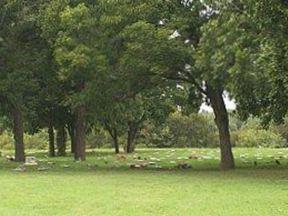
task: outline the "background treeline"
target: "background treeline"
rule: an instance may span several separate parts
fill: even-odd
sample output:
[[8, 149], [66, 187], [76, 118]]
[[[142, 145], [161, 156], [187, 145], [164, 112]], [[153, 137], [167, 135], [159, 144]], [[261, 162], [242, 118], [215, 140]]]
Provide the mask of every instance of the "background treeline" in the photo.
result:
[[[187, 147], [202, 148], [215, 148], [219, 147], [218, 135], [214, 120], [213, 114], [207, 113], [184, 115], [179, 112], [175, 112], [169, 116], [163, 124], [157, 126], [150, 121], [145, 121], [140, 131], [138, 131], [135, 140], [136, 148], [183, 148]], [[254, 147], [283, 148], [288, 147], [288, 119], [285, 119], [284, 123], [280, 124], [272, 124], [263, 126], [259, 118], [250, 118], [245, 121], [240, 120], [235, 114], [230, 114], [230, 128], [232, 145], [238, 147]], [[87, 134], [87, 148], [91, 149], [100, 148], [114, 148], [114, 144], [110, 134], [104, 128], [94, 127]], [[47, 150], [49, 147], [49, 136], [47, 130], [43, 129], [34, 134], [25, 133], [24, 138], [27, 149]], [[14, 148], [12, 132], [2, 124], [1, 128], [0, 143], [0, 149], [10, 150]], [[70, 152], [70, 145], [71, 139], [66, 136], [64, 149], [60, 150], [60, 155], [64, 152]], [[119, 138], [120, 147], [124, 148], [127, 141], [127, 135], [122, 134]], [[57, 146], [62, 145], [58, 143], [55, 150], [59, 153]]]

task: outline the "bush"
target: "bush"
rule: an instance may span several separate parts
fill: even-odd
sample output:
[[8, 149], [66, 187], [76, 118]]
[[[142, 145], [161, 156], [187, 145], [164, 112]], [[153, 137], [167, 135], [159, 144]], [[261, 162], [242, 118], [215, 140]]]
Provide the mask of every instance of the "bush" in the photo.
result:
[[[25, 134], [24, 133], [24, 138], [25, 148], [28, 149], [37, 149], [41, 150], [48, 149], [48, 135], [47, 131], [43, 130], [33, 135]], [[14, 149], [14, 141], [12, 132], [10, 131], [4, 130], [0, 136], [0, 149], [10, 150]]]
[[183, 116], [178, 113], [176, 113], [169, 118], [168, 121], [169, 132], [171, 133], [172, 140], [176, 147], [213, 147], [218, 144], [216, 143], [214, 137], [217, 130], [213, 121], [211, 125], [211, 120], [210, 116], [202, 114], [193, 114], [189, 116]]
[[156, 127], [152, 124], [146, 124], [144, 128], [141, 132], [140, 138], [137, 142], [145, 144], [148, 147], [167, 148], [173, 147], [174, 145], [173, 141], [172, 140], [171, 134], [169, 133], [169, 129], [167, 125], [160, 126]]
[[285, 147], [286, 143], [286, 141], [284, 137], [278, 132], [281, 130], [276, 130], [275, 126], [273, 130], [270, 126], [270, 128], [266, 130], [264, 128], [262, 124], [261, 126], [261, 120], [257, 118], [249, 118], [242, 126], [239, 130], [235, 132], [234, 136], [235, 140], [235, 145], [241, 147], [269, 147], [274, 148]]
[[240, 131], [239, 130], [235, 145], [238, 147], [267, 147], [276, 148], [285, 147], [285, 139], [282, 138], [279, 134], [275, 133], [272, 131], [261, 129], [244, 129]]
[[146, 143], [147, 147], [156, 147], [160, 148], [169, 147], [175, 147], [179, 148], [186, 147], [214, 147], [218, 146], [218, 137], [217, 130], [215, 126], [214, 121], [210, 114], [192, 114], [189, 116], [181, 115], [181, 113], [173, 113], [167, 120], [165, 124], [160, 127], [156, 127], [151, 124], [146, 125], [141, 134], [143, 137], [141, 141], [142, 143]]
[[49, 139], [48, 134], [46, 130], [42, 130], [32, 135], [28, 134], [24, 134], [24, 139], [25, 147], [28, 149], [32, 149], [47, 150], [48, 148], [49, 143]]
[[284, 121], [282, 124], [277, 124], [273, 123], [271, 124], [269, 129], [270, 129], [274, 132], [279, 134], [284, 138], [286, 143], [285, 142], [285, 147], [288, 147], [288, 118], [286, 117], [285, 116]]
[[89, 134], [88, 134], [86, 138], [87, 148], [97, 148], [106, 147], [110, 147], [112, 146], [111, 143], [112, 143], [109, 133], [102, 129], [99, 130], [94, 130]]
[[3, 130], [0, 136], [0, 149], [10, 150], [14, 148], [13, 142], [14, 144], [13, 134], [9, 131], [5, 130], [4, 132]]
[[[152, 122], [146, 121], [137, 139], [135, 144], [151, 148], [155, 147], [160, 148], [168, 148], [173, 147], [177, 148], [188, 147], [219, 147], [219, 142], [218, 131], [215, 125], [213, 114], [208, 113], [202, 114], [191, 114], [190, 117], [177, 112], [168, 117], [167, 121], [161, 125], [154, 125]], [[242, 147], [287, 147], [288, 133], [288, 119], [282, 125], [271, 125], [268, 130], [263, 129], [260, 120], [256, 118], [250, 118], [245, 123], [239, 120], [236, 115], [231, 115], [230, 119], [231, 141], [233, 146]], [[113, 146], [110, 135], [104, 129], [98, 128], [90, 131], [86, 138], [87, 148], [109, 148]], [[42, 130], [34, 135], [24, 134], [25, 149], [33, 149], [48, 150], [48, 135], [47, 130]], [[0, 133], [0, 149], [10, 150], [14, 149], [14, 141], [12, 131], [4, 129]], [[119, 138], [119, 144], [126, 144], [126, 133]], [[68, 138], [67, 143], [67, 148], [70, 144]]]

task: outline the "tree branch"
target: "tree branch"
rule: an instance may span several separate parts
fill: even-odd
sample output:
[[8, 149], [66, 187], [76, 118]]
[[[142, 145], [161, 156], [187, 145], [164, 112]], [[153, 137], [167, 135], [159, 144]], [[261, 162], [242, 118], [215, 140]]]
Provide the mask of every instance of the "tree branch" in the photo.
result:
[[197, 89], [197, 90], [203, 94], [207, 95], [208, 94], [207, 91], [202, 88], [200, 84], [198, 84], [194, 77], [191, 74], [187, 73], [185, 74], [189, 77], [187, 78], [183, 77], [179, 77], [178, 75], [178, 77], [168, 76], [164, 76], [166, 79], [180, 81], [190, 83], [194, 85]]

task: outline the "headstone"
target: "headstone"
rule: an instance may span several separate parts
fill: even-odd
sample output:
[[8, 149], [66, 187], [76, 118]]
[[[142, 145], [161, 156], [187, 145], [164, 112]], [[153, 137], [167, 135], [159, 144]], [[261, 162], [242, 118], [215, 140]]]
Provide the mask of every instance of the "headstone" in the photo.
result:
[[31, 156], [27, 157], [25, 159], [25, 166], [34, 166], [38, 165], [36, 158], [37, 157]]
[[16, 157], [7, 155], [6, 158], [7, 161], [14, 161], [16, 159], [14, 158]]

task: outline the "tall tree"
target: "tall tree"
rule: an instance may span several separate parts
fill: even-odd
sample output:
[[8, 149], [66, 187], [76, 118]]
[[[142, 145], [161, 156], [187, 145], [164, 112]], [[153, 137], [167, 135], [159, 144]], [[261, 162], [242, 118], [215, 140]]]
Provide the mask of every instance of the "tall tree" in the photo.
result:
[[221, 10], [216, 19], [209, 23], [205, 29], [205, 40], [203, 48], [203, 58], [214, 71], [221, 69], [226, 71], [227, 84], [229, 91], [236, 100], [237, 104], [237, 109], [243, 118], [247, 118], [250, 114], [260, 116], [266, 124], [272, 120], [279, 123], [287, 113], [287, 78], [286, 74], [287, 68], [287, 53], [288, 49], [287, 30], [285, 27], [288, 23], [287, 12], [288, 14], [288, 4], [284, 1], [266, 1], [262, 0], [256, 1], [249, 1], [243, 0], [233, 2], [227, 1], [223, 1], [221, 5]]
[[201, 49], [201, 39], [203, 34], [200, 30], [208, 21], [212, 15], [201, 15], [204, 6], [194, 7], [193, 3], [186, 5], [181, 5], [181, 14], [179, 11], [173, 12], [179, 16], [171, 18], [171, 23], [158, 27], [150, 23], [141, 21], [133, 24], [125, 29], [123, 34], [126, 36], [126, 52], [124, 58], [128, 71], [133, 62], [137, 62], [138, 66], [133, 68], [134, 72], [137, 68], [142, 75], [160, 77], [181, 82], [187, 82], [195, 88], [191, 88], [191, 95], [197, 98], [201, 95], [211, 104], [215, 115], [215, 121], [219, 131], [220, 146], [221, 152], [221, 169], [228, 169], [234, 168], [234, 160], [232, 152], [232, 147], [230, 139], [229, 124], [229, 120], [227, 110], [224, 102], [223, 95], [225, 88], [225, 82], [223, 82], [225, 71], [219, 74], [216, 74], [201, 66], [199, 57], [199, 53]]
[[83, 1], [54, 1], [49, 3], [43, 12], [41, 24], [43, 32], [43, 36], [51, 45], [54, 51], [54, 56], [59, 68], [58, 75], [64, 81], [68, 87], [68, 91], [65, 100], [67, 104], [71, 105], [75, 119], [74, 123], [75, 131], [75, 135], [74, 139], [75, 145], [75, 151], [74, 156], [75, 160], [85, 160], [85, 141], [86, 125], [85, 120], [87, 113], [87, 98], [86, 93], [92, 80], [97, 80], [100, 72], [106, 63], [105, 58], [101, 53], [99, 35], [97, 24], [97, 11], [94, 5], [98, 2]]
[[[266, 124], [272, 120], [278, 123], [282, 122], [287, 113], [288, 97], [287, 73], [288, 65], [287, 57], [288, 51], [288, 42], [287, 38], [288, 32], [286, 28], [288, 21], [287, 15], [288, 13], [288, 5], [286, 1], [279, 0], [275, 1], [266, 1], [261, 0], [253, 2], [243, 1], [238, 6], [243, 10], [233, 11], [235, 18], [233, 24], [233, 31], [238, 33], [238, 38], [233, 43], [238, 44], [235, 55], [235, 63], [231, 71], [238, 74], [237, 79], [238, 83], [241, 77], [241, 85], [233, 85], [233, 91], [239, 104], [239, 111], [245, 119], [251, 114], [260, 116]], [[244, 83], [243, 77], [247, 78]]]
[[38, 29], [36, 25], [36, 13], [39, 6], [39, 2], [33, 3], [25, 1], [14, 1], [6, 0], [1, 2], [0, 17], [1, 17], [0, 26], [0, 35], [2, 42], [1, 44], [3, 53], [0, 57], [1, 66], [0, 83], [0, 95], [2, 95], [2, 100], [5, 104], [6, 108], [6, 113], [10, 114], [13, 124], [13, 130], [15, 142], [15, 161], [25, 161], [23, 136], [24, 130], [23, 122], [25, 117], [25, 113], [30, 110], [28, 108], [33, 102], [33, 96], [38, 88], [38, 83], [35, 74], [43, 72], [42, 64], [46, 62], [46, 53], [43, 47], [43, 42], [38, 34]]
[[[230, 138], [228, 113], [224, 102], [223, 95], [224, 91], [227, 87], [227, 80], [224, 71], [217, 73], [209, 70], [208, 65], [202, 67], [202, 63], [206, 63], [200, 58], [205, 43], [201, 39], [205, 34], [201, 29], [212, 20], [217, 19], [219, 8], [218, 2], [202, 1], [140, 1], [134, 2], [128, 1], [114, 1], [104, 2], [102, 0], [100, 5], [105, 5], [102, 16], [100, 18], [100, 26], [105, 29], [104, 37], [109, 39], [104, 39], [107, 52], [106, 53], [109, 64], [114, 71], [125, 72], [131, 76], [126, 76], [127, 83], [139, 81], [137, 87], [138, 91], [165, 82], [165, 79], [175, 80], [179, 83], [186, 82], [193, 86], [191, 93], [197, 100], [201, 95], [213, 108], [217, 127], [218, 125], [221, 154], [221, 169], [228, 169], [235, 168]], [[126, 92], [126, 98], [132, 95]]]

